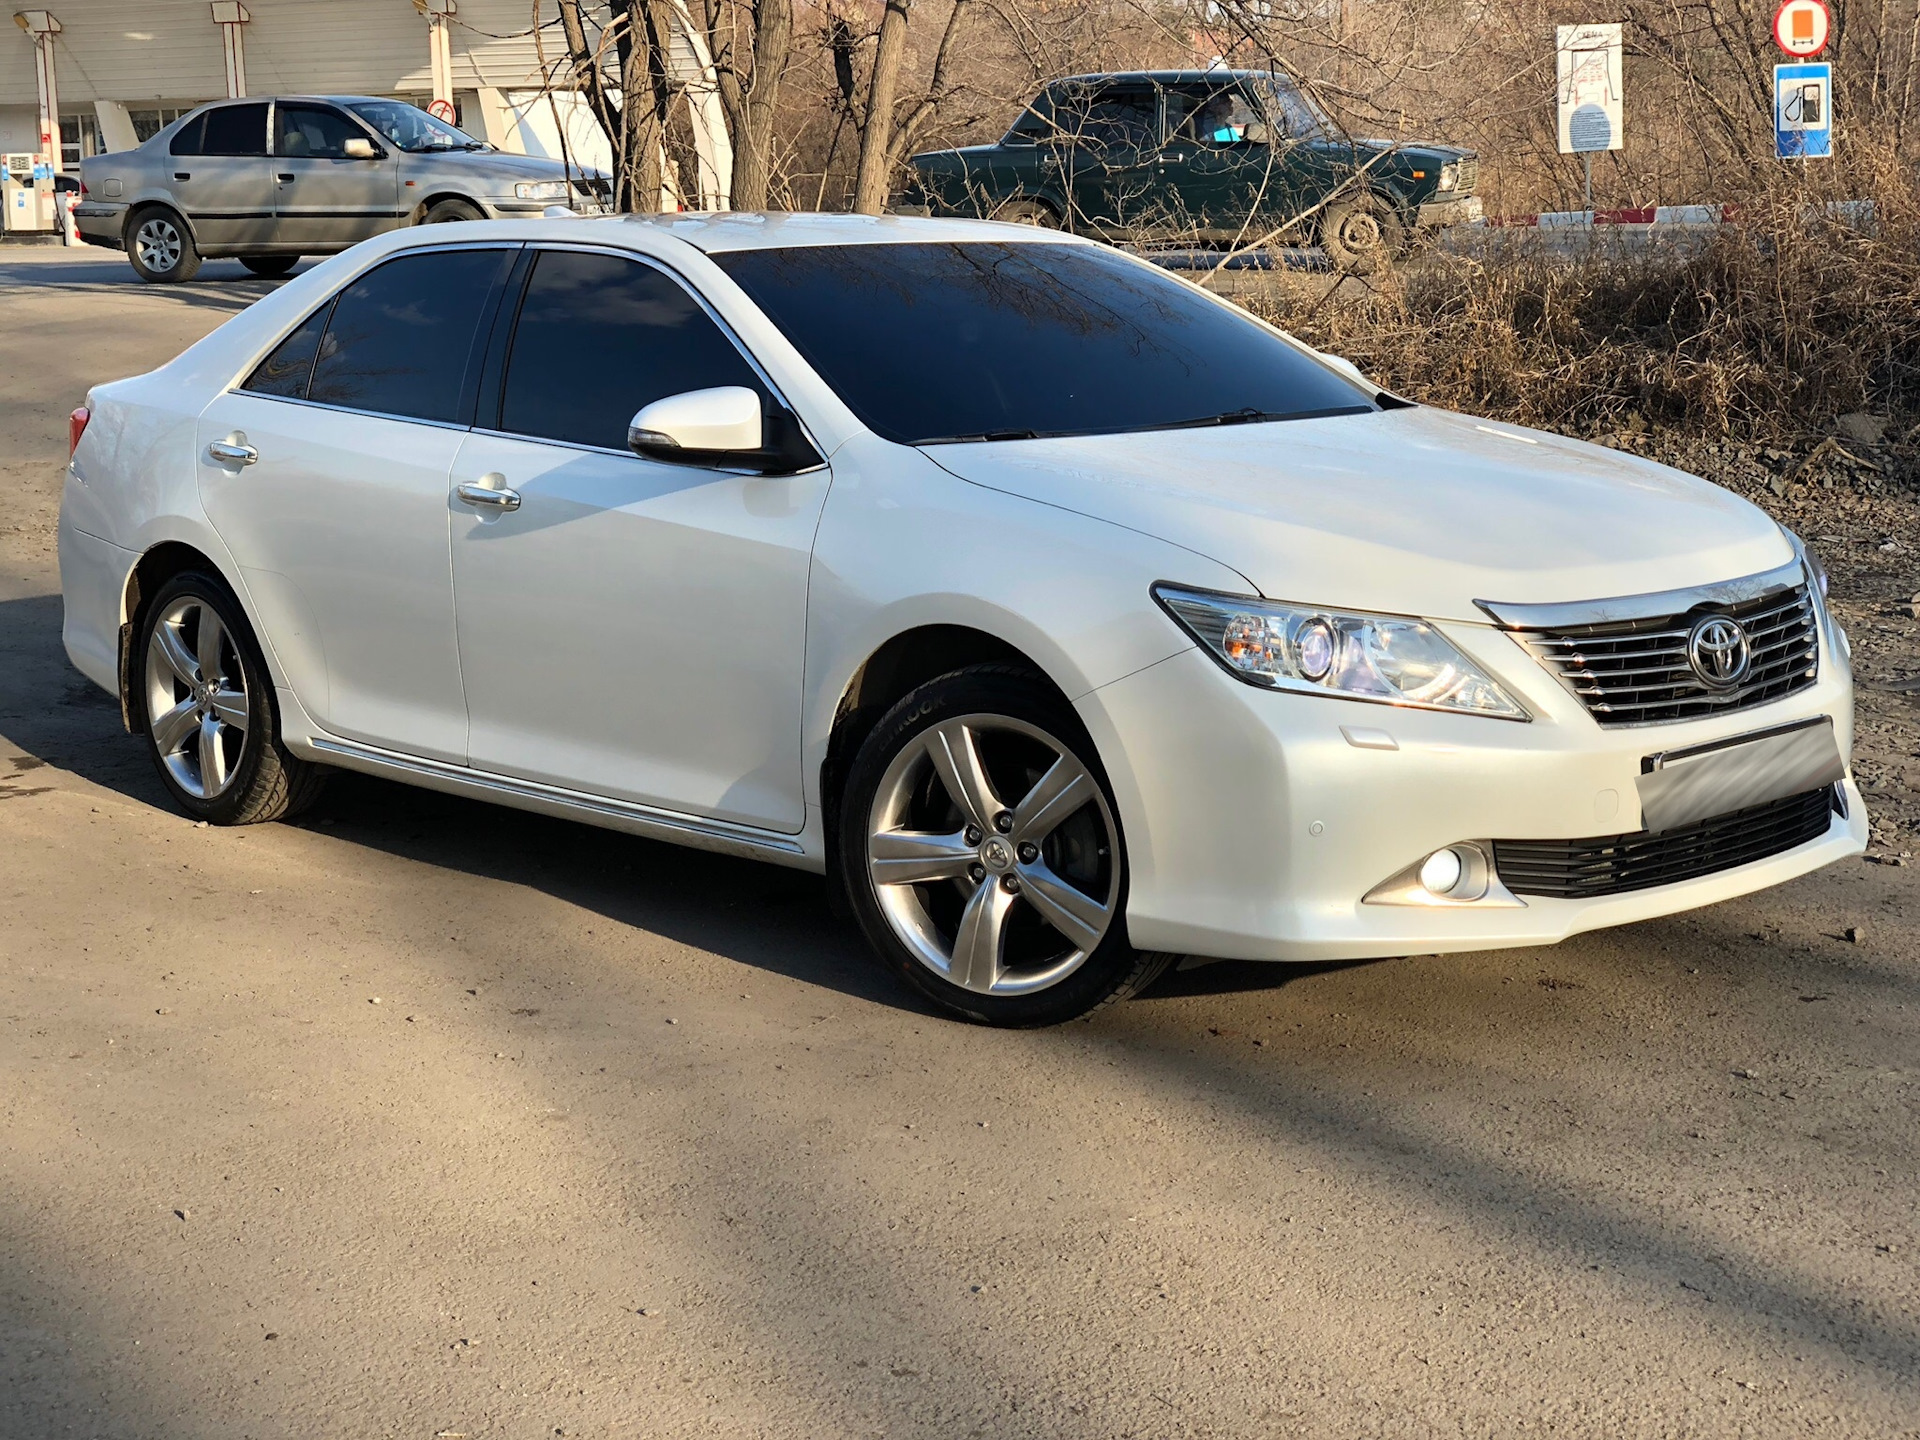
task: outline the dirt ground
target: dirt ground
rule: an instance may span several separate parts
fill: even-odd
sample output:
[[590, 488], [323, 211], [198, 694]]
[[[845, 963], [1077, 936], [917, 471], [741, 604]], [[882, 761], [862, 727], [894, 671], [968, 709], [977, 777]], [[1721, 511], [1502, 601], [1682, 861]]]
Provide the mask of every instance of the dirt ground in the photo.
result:
[[1894, 608], [1920, 586], [1912, 508], [1828, 515], [1842, 616], [1860, 638], [1863, 779], [1886, 822], [1874, 853], [1769, 893], [1555, 947], [1316, 969], [1223, 965], [1187, 970], [1088, 1024], [1010, 1035], [935, 1020], [875, 970], [812, 878], [354, 778], [298, 825], [200, 830], [168, 807], [140, 746], [62, 656], [54, 536], [66, 413], [92, 382], [153, 366], [266, 290], [223, 262], [186, 288], [141, 288], [115, 258], [0, 254], [0, 1285], [0, 1437], [213, 1437], [860, 1436], [1887, 1436], [1920, 1434], [1920, 951], [1916, 811], [1918, 622]]

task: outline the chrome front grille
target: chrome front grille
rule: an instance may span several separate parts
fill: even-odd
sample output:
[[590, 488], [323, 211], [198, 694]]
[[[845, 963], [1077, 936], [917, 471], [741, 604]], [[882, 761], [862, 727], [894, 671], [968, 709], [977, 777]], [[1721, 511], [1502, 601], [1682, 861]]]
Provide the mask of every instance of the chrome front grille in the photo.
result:
[[[1602, 726], [1642, 725], [1695, 719], [1756, 707], [1813, 685], [1818, 676], [1818, 619], [1805, 573], [1797, 563], [1780, 571], [1697, 591], [1580, 605], [1518, 606], [1482, 604], [1579, 699]], [[1746, 634], [1751, 660], [1739, 683], [1722, 688], [1706, 683], [1689, 660], [1689, 638], [1696, 624], [1714, 614], [1736, 620]], [[1567, 624], [1560, 617], [1585, 618], [1590, 613], [1593, 623]]]
[[1458, 177], [1455, 187], [1455, 193], [1463, 196], [1472, 194], [1477, 184], [1480, 164], [1477, 155], [1463, 156], [1459, 163]]

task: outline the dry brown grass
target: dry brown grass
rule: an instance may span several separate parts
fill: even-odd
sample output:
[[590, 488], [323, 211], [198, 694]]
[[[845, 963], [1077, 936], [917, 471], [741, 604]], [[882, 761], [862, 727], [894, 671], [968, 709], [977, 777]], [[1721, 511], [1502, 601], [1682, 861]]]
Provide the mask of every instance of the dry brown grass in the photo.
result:
[[[1788, 438], [1827, 429], [1838, 414], [1863, 410], [1900, 415], [1920, 411], [1920, 209], [1912, 178], [1888, 164], [1840, 175], [1822, 173], [1823, 193], [1796, 176], [1744, 196], [1737, 223], [1720, 227], [1703, 245], [1635, 254], [1600, 241], [1583, 260], [1545, 254], [1529, 237], [1499, 238], [1474, 256], [1438, 252], [1416, 259], [1385, 280], [1348, 281], [1324, 296], [1285, 288], [1253, 304], [1263, 315], [1320, 347], [1349, 357], [1380, 382], [1413, 398], [1581, 435], [1666, 426], [1697, 435]], [[1871, 216], [1835, 216], [1826, 207], [1836, 192], [1871, 199]]]

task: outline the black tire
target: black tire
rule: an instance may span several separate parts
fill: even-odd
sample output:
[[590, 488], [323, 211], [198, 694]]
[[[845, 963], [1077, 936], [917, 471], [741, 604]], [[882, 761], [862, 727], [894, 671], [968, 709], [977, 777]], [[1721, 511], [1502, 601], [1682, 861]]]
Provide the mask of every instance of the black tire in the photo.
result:
[[190, 280], [199, 270], [202, 259], [186, 222], [172, 209], [157, 205], [142, 209], [130, 218], [124, 233], [124, 247], [132, 267], [142, 280], [151, 283], [180, 283]]
[[[898, 977], [950, 1016], [1007, 1028], [1063, 1023], [1140, 992], [1176, 957], [1133, 949], [1125, 925], [1126, 869], [1124, 840], [1098, 755], [1074, 711], [1038, 675], [1010, 666], [975, 666], [949, 673], [918, 687], [889, 710], [862, 743], [847, 779], [839, 815], [838, 868], [849, 906], [869, 942]], [[982, 865], [920, 886], [877, 883], [869, 862], [869, 837], [888, 802], [881, 789], [901, 782], [936, 727], [979, 724], [987, 736], [997, 720], [1015, 749], [994, 756], [983, 743], [981, 758], [995, 791], [1022, 795], [1046, 759], [1020, 777], [1020, 744], [1049, 747], [1081, 766], [1099, 792], [1055, 821], [1042, 843], [1080, 827], [1065, 843], [1100, 849], [1098, 879], [1080, 888], [1083, 899], [1106, 894], [1108, 916], [1102, 936], [1084, 951], [1048, 925], [1030, 895], [1032, 870], [1025, 889], [1004, 869], [998, 882]], [[880, 892], [913, 891], [917, 913], [930, 918], [936, 905], [971, 909], [966, 893], [997, 887], [1013, 895], [1003, 903], [1010, 918], [1024, 905], [1031, 914], [997, 924], [1002, 950], [1011, 956], [1016, 936], [1083, 956], [1056, 981], [1027, 993], [988, 993], [956, 983], [920, 956], [898, 926]], [[1021, 843], [1021, 860], [1039, 859], [1049, 882], [1071, 874], [1055, 855]], [[966, 824], [945, 787], [913, 791], [949, 808], [933, 828]], [[981, 843], [979, 830], [966, 829], [965, 844]], [[1022, 975], [1011, 962], [1004, 973], [1018, 985]], [[1088, 832], [1096, 837], [1095, 848], [1083, 844]], [[917, 820], [902, 828], [923, 829]]]
[[1005, 202], [996, 208], [990, 218], [1000, 222], [1029, 225], [1042, 228], [1059, 229], [1063, 225], [1059, 215], [1047, 202], [1025, 198], [1017, 198]]
[[262, 278], [279, 278], [291, 272], [303, 257], [296, 255], [270, 255], [266, 256], [241, 256], [240, 261], [251, 273]]
[[1404, 228], [1396, 208], [1387, 200], [1370, 193], [1335, 202], [1326, 209], [1320, 225], [1320, 243], [1336, 269], [1361, 274], [1379, 273], [1389, 268], [1404, 244]]
[[455, 199], [447, 199], [434, 203], [426, 212], [419, 223], [424, 224], [456, 223], [483, 220], [485, 216], [478, 208], [467, 202]]
[[[168, 579], [142, 608], [130, 660], [128, 709], [167, 790], [178, 807], [196, 819], [225, 827], [291, 818], [312, 804], [325, 784], [327, 769], [292, 756], [279, 741], [277, 712], [270, 675], [238, 600], [223, 580], [210, 572], [187, 571]], [[190, 616], [173, 636], [197, 652], [205, 613], [210, 611], [224, 631], [227, 640], [214, 642], [221, 655], [218, 672], [231, 695], [232, 668], [237, 665], [244, 685], [246, 725], [243, 732], [212, 741], [221, 748], [227, 776], [216, 793], [198, 795], [161, 748], [150, 703], [157, 693], [185, 703], [195, 693], [192, 684], [155, 654], [155, 634], [167, 617], [184, 608]], [[202, 774], [202, 765], [186, 764], [192, 779]], [[183, 745], [174, 761], [186, 761]]]

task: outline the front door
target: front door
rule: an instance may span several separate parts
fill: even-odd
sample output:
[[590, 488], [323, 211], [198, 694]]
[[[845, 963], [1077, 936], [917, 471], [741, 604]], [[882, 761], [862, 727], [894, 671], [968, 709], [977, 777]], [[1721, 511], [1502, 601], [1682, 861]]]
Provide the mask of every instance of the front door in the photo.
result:
[[[236, 562], [282, 676], [315, 721], [332, 734], [389, 750], [464, 762], [467, 724], [459, 667], [448, 543], [448, 485], [477, 380], [478, 356], [504, 274], [518, 246], [412, 252], [368, 271], [295, 331], [237, 388], [222, 395], [201, 415], [196, 438], [202, 504]], [[221, 460], [209, 447], [237, 447]]]
[[173, 137], [169, 159], [169, 189], [190, 224], [201, 251], [209, 252], [271, 244], [274, 226], [274, 184], [268, 150], [268, 103], [249, 102], [215, 107], [193, 120]]
[[351, 139], [372, 143], [365, 129], [331, 106], [285, 101], [276, 103], [273, 167], [276, 185], [277, 244], [287, 249], [338, 250], [398, 225], [399, 161], [395, 152], [382, 145], [372, 158], [347, 156], [344, 145]]
[[[740, 384], [770, 396], [769, 387], [715, 320], [676, 279], [629, 256], [580, 248], [538, 252], [514, 332], [495, 413], [483, 394], [480, 428], [464, 443], [455, 465], [452, 545], [460, 661], [471, 719], [470, 754], [474, 768], [791, 834], [803, 823], [800, 748], [806, 603], [812, 539], [829, 482], [826, 469], [780, 477], [739, 474], [641, 459], [626, 449], [627, 422], [638, 409], [665, 394]], [[514, 492], [517, 509], [462, 501], [462, 484]]]

